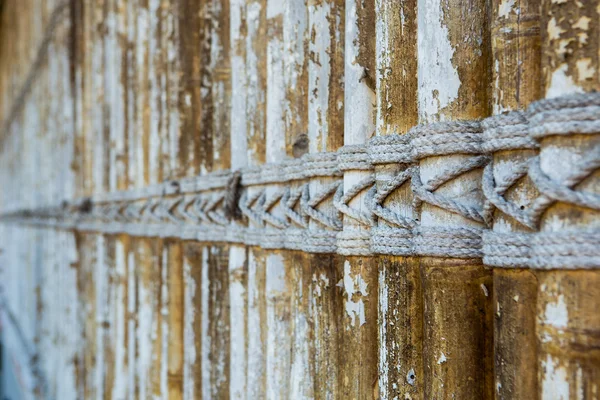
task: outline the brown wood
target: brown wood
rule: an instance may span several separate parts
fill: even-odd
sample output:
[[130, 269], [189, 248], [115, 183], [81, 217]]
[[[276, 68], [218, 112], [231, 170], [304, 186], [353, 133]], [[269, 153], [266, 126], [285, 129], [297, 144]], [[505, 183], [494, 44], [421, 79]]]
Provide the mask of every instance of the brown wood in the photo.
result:
[[[423, 399], [424, 378], [422, 353], [423, 349], [423, 298], [419, 258], [380, 256], [378, 265], [379, 275], [379, 393], [382, 399], [400, 398], [409, 396], [413, 399]], [[404, 134], [418, 122], [417, 39], [417, 1], [394, 1], [380, 0], [376, 2], [377, 44], [377, 117], [376, 121], [377, 135]], [[388, 197], [385, 205], [413, 218], [411, 187], [407, 184]], [[402, 171], [406, 166], [393, 164], [375, 167], [378, 184]]]
[[[538, 99], [599, 90], [598, 2], [569, 2], [553, 0], [490, 1], [372, 0], [95, 0], [66, 0], [66, 13], [46, 40], [45, 35], [62, 0], [0, 0], [0, 187], [0, 215], [19, 209], [39, 211], [64, 202], [69, 211], [104, 212], [83, 199], [169, 182], [176, 187], [192, 177], [289, 160], [366, 142], [374, 135], [403, 134], [418, 123], [480, 119], [512, 111], [522, 111]], [[598, 270], [534, 270], [523, 266], [507, 269], [485, 267], [476, 259], [319, 254], [165, 237], [134, 237], [119, 231], [122, 215], [108, 233], [18, 223], [0, 224], [1, 338], [16, 349], [10, 363], [21, 372], [18, 381], [32, 397], [73, 398], [291, 398], [472, 399], [596, 398], [599, 382]], [[539, 153], [542, 170], [554, 180], [578, 168], [579, 157], [598, 150], [598, 135], [545, 137]], [[490, 228], [426, 204], [415, 210], [408, 183], [386, 199], [386, 206], [427, 226]], [[599, 212], [558, 202], [542, 216], [540, 232], [598, 228]], [[437, 192], [481, 205], [481, 171], [476, 169], [442, 186]], [[380, 185], [406, 166], [391, 163], [371, 171], [344, 170], [344, 191], [372, 173]], [[340, 176], [268, 185], [267, 198], [284, 188], [317, 192]], [[500, 173], [537, 153], [528, 149], [493, 153], [494, 171]], [[526, 208], [539, 194], [527, 177], [508, 190], [506, 198]], [[464, 154], [421, 159], [419, 172], [424, 176], [465, 160]], [[497, 232], [533, 232], [496, 209], [492, 229]], [[599, 174], [595, 173], [575, 189], [598, 193]], [[372, 228], [344, 215], [344, 232]], [[338, 215], [330, 198], [317, 207], [330, 216]], [[352, 207], [365, 210], [366, 190], [350, 202]], [[309, 220], [308, 229], [324, 229], [316, 220]], [[34, 64], [41, 44], [48, 51]], [[255, 184], [246, 193], [250, 195], [265, 188]], [[280, 203], [271, 212], [282, 216]]]
[[[308, 146], [309, 154], [336, 150], [343, 144], [344, 108], [344, 88], [338, 83], [343, 80], [344, 72], [345, 2], [341, 0], [310, 1], [308, 13], [308, 130]], [[311, 361], [309, 366], [314, 382], [313, 396], [317, 399], [339, 398], [338, 384], [339, 368], [341, 317], [339, 310], [343, 308], [336, 284], [340, 279], [336, 266], [342, 261], [335, 255], [310, 254], [305, 257], [304, 264], [303, 287], [310, 287], [309, 293], [302, 293], [309, 302], [309, 321], [312, 339], [309, 350]], [[324, 178], [312, 184], [309, 189], [315, 192], [334, 181], [334, 178]], [[327, 202], [321, 206], [320, 210], [333, 217], [336, 211], [331, 202]], [[309, 229], [320, 228], [320, 223], [310, 220]]]
[[[496, 398], [533, 398], [538, 394], [537, 375], [537, 349], [535, 327], [535, 309], [538, 283], [534, 272], [527, 270], [510, 270], [499, 268], [493, 271], [493, 303], [495, 308], [494, 323], [494, 358]], [[493, 69], [492, 101], [494, 114], [516, 110], [523, 110], [532, 102], [541, 98], [541, 79], [540, 1], [520, 1], [514, 4], [500, 1], [492, 3], [492, 21], [491, 25]], [[506, 194], [506, 198], [526, 207], [538, 195], [530, 179], [526, 177], [515, 184]], [[532, 150], [498, 151], [494, 156], [495, 171], [503, 172], [504, 166], [531, 158], [536, 152]], [[494, 215], [495, 230], [502, 229], [517, 232], [530, 232], [528, 228], [501, 212], [496, 211]]]
[[[600, 383], [598, 372], [600, 361], [597, 350], [597, 340], [600, 324], [597, 317], [598, 301], [598, 271], [572, 270], [539, 273], [537, 320], [536, 329], [539, 347], [538, 360], [539, 364], [538, 381], [541, 396], [593, 398], [595, 389]], [[541, 4], [542, 62], [543, 97], [550, 98], [571, 93], [597, 91], [600, 87], [600, 76], [598, 72], [598, 29], [597, 19], [598, 1], [592, 1], [581, 4], [569, 3], [563, 4], [543, 0]], [[541, 142], [540, 163], [543, 171], [552, 179], [560, 180], [563, 175], [578, 168], [576, 154], [585, 155], [597, 150], [600, 142], [597, 135], [550, 136]], [[549, 208], [542, 219], [540, 230], [544, 232], [576, 228], [584, 229], [597, 226], [599, 212], [559, 202]], [[597, 170], [575, 189], [598, 194], [599, 174]], [[573, 160], [559, 163], [555, 160]]]
[[[424, 299], [424, 398], [493, 398], [493, 328], [491, 294], [493, 290], [491, 271], [484, 268], [478, 260], [463, 260], [424, 258], [420, 261]], [[419, 123], [429, 123], [442, 120], [468, 120], [489, 116], [489, 98], [488, 85], [490, 74], [489, 61], [490, 49], [486, 6], [485, 2], [466, 3], [461, 1], [430, 4], [424, 1], [418, 3], [418, 33], [426, 38], [419, 50]], [[462, 175], [437, 190], [441, 194], [448, 194], [480, 204], [484, 201], [478, 185], [482, 170], [475, 170]], [[479, 224], [423, 203], [418, 221], [422, 224], [450, 226], [478, 226]], [[420, 161], [420, 176], [436, 170], [436, 164], [442, 161], [442, 157], [430, 157]], [[457, 164], [466, 156], [456, 155], [443, 158], [446, 165]], [[437, 80], [438, 73], [448, 74], [448, 80]], [[459, 325], [452, 321], [462, 321]]]

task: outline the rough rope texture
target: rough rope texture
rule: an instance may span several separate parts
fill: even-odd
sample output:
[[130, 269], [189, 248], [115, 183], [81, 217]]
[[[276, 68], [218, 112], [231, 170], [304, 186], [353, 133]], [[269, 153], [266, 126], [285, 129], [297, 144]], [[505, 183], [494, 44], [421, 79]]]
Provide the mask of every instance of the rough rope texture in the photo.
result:
[[[380, 254], [480, 258], [488, 265], [515, 268], [600, 268], [600, 230], [580, 228], [562, 232], [539, 231], [542, 217], [551, 204], [561, 202], [600, 211], [600, 195], [576, 188], [600, 168], [600, 147], [585, 149], [576, 162], [577, 168], [559, 183], [545, 173], [535, 152], [538, 148], [538, 141], [550, 136], [578, 134], [592, 135], [600, 133], [600, 94], [591, 93], [541, 101], [532, 105], [527, 112], [513, 112], [478, 121], [444, 122], [415, 127], [406, 135], [393, 135], [373, 138], [368, 144], [343, 147], [337, 152], [306, 155], [300, 159], [232, 172], [227, 171], [133, 190], [109, 193], [90, 199], [86, 198], [55, 207], [4, 213], [3, 220], [69, 229], [148, 236], [177, 237], [194, 240], [242, 243], [272, 248], [301, 250], [307, 252], [361, 255]], [[474, 170], [482, 171], [480, 186], [486, 200], [481, 204], [466, 202], [458, 195], [442, 195], [437, 189]], [[475, 226], [438, 227], [421, 225], [418, 212], [423, 202], [472, 221]], [[530, 179], [540, 194], [529, 204], [521, 205], [506, 199], [505, 194], [522, 179]], [[530, 234], [494, 231], [494, 210], [511, 217], [528, 229]], [[419, 167], [420, 161], [432, 157], [452, 157], [462, 154], [465, 161], [448, 163], [425, 178]], [[343, 177], [346, 171], [363, 171], [365, 178], [346, 188], [340, 179], [323, 186], [309, 184], [314, 179]], [[386, 205], [387, 198], [402, 187], [411, 187], [414, 204]], [[524, 152], [522, 158], [507, 165], [496, 165], [491, 160], [494, 153], [507, 150]], [[392, 164], [394, 173], [380, 173], [374, 168]], [[334, 213], [322, 211], [326, 204]]]

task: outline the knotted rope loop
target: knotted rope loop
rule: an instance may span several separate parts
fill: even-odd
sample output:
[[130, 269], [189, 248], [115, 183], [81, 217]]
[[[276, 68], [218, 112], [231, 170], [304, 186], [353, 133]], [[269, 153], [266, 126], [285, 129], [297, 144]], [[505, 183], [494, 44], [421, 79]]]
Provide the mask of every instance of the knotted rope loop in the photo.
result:
[[372, 176], [368, 176], [351, 187], [348, 191], [344, 193], [343, 185], [340, 185], [337, 190], [334, 197], [334, 205], [339, 212], [367, 226], [371, 226], [375, 224], [373, 216], [370, 210], [362, 211], [357, 210], [349, 206], [350, 201], [360, 194], [361, 192], [375, 184], [375, 178]]
[[241, 211], [247, 218], [253, 222], [258, 225], [262, 225], [263, 221], [261, 217], [261, 214], [253, 209], [253, 205], [259, 208], [264, 204], [265, 200], [265, 193], [264, 189], [257, 191], [250, 196], [248, 196], [247, 190], [241, 197], [239, 206]]
[[455, 154], [482, 154], [482, 145], [481, 124], [477, 121], [455, 121], [451, 122], [443, 122], [426, 125], [421, 125], [411, 129], [408, 134], [411, 136], [412, 154], [415, 160], [419, 160], [428, 157]]
[[264, 202], [257, 211], [260, 215], [261, 219], [267, 223], [279, 229], [283, 229], [289, 226], [289, 222], [272, 214], [270, 211], [277, 203], [281, 201], [282, 197], [283, 197], [286, 190], [282, 189], [275, 192], [269, 199], [265, 198]]
[[310, 198], [310, 192], [307, 184], [303, 187], [301, 199], [301, 208], [303, 213], [314, 220], [329, 228], [337, 231], [342, 230], [342, 222], [340, 216], [336, 218], [330, 217], [317, 209], [315, 208], [323, 201], [337, 192], [342, 183], [341, 181], [336, 181], [326, 186], [312, 198]]
[[441, 185], [465, 173], [484, 166], [490, 160], [485, 156], [470, 157], [467, 161], [454, 168], [445, 168], [424, 184], [421, 180], [420, 172], [416, 170], [413, 173], [411, 183], [412, 190], [415, 197], [415, 208], [420, 207], [423, 202], [430, 204], [445, 210], [462, 216], [473, 221], [485, 223], [482, 209], [473, 206], [467, 205], [445, 196], [433, 192], [441, 186]]
[[380, 254], [384, 254], [402, 256], [409, 256], [415, 254], [414, 243], [414, 233], [412, 229], [390, 227], [384, 225], [380, 225], [371, 229], [371, 240], [370, 247], [373, 253]]
[[409, 164], [413, 162], [412, 153], [411, 137], [408, 135], [385, 135], [383, 136], [377, 136], [371, 139], [368, 144], [368, 154], [371, 164], [390, 164], [394, 163]]
[[523, 209], [518, 205], [507, 200], [503, 197], [507, 190], [528, 174], [529, 162], [524, 162], [516, 164], [511, 170], [509, 175], [503, 176], [501, 181], [496, 182], [493, 171], [493, 162], [491, 161], [485, 166], [482, 178], [482, 187], [486, 200], [484, 206], [484, 218], [488, 226], [491, 226], [493, 221], [493, 209], [495, 207], [530, 229], [535, 229], [537, 223], [533, 219], [530, 211]]
[[589, 134], [596, 134], [600, 132], [600, 93], [587, 93], [585, 94], [576, 94], [550, 99], [541, 100], [532, 104], [529, 109], [529, 133], [531, 137], [538, 140], [545, 137], [560, 135]]
[[139, 205], [134, 202], [131, 202], [126, 205], [123, 214], [127, 221], [128, 222], [137, 222], [139, 221], [141, 217], [141, 213], [142, 209], [140, 205]]
[[482, 150], [489, 154], [504, 150], [515, 150], [536, 149], [539, 147], [536, 141], [529, 136], [529, 123], [524, 112], [520, 111], [512, 111], [512, 112], [487, 118], [481, 122], [483, 130], [482, 139]]
[[186, 221], [191, 221], [197, 224], [198, 220], [197, 217], [193, 213], [189, 212], [198, 196], [187, 199], [182, 199], [177, 206], [176, 210], [178, 214], [182, 216]]
[[293, 222], [297, 225], [303, 228], [308, 228], [307, 218], [294, 210], [295, 206], [299, 204], [304, 188], [302, 187], [292, 191], [288, 186], [285, 190], [281, 199], [281, 206], [282, 210], [287, 217]]
[[544, 211], [554, 202], [559, 201], [579, 206], [596, 210], [600, 210], [600, 195], [588, 192], [583, 192], [571, 189], [584, 180], [600, 167], [600, 147], [580, 162], [580, 168], [564, 182], [562, 184], [555, 181], [548, 177], [541, 169], [538, 156], [531, 161], [529, 168], [529, 176], [543, 196], [534, 202], [535, 216], [539, 218]]
[[392, 179], [386, 182], [383, 186], [378, 188], [375, 185], [367, 194], [367, 203], [372, 213], [387, 223], [397, 227], [409, 229], [415, 226], [415, 221], [410, 218], [405, 217], [383, 205], [388, 196], [393, 192], [409, 181], [417, 169], [416, 167], [410, 167], [395, 175]]
[[210, 220], [212, 222], [218, 225], [225, 226], [229, 224], [229, 220], [222, 214], [217, 211], [218, 206], [222, 206], [225, 199], [225, 193], [218, 193], [213, 195], [211, 199], [207, 202], [204, 208], [206, 214]]
[[[484, 205], [484, 217], [488, 226], [492, 226], [494, 207], [500, 210], [525, 226], [531, 229], [535, 229], [535, 221], [532, 220], [530, 211], [521, 209], [518, 205], [505, 199], [504, 195], [507, 191], [527, 174], [528, 164], [527, 162], [509, 164], [505, 167], [510, 169], [507, 174], [503, 176], [498, 181], [494, 176], [493, 160], [484, 169], [482, 180], [482, 188], [486, 199]], [[482, 121], [483, 133], [483, 148], [488, 154], [504, 150], [517, 150], [538, 149], [538, 144], [529, 135], [529, 124], [525, 112], [519, 111], [512, 112], [488, 118]]]
[[342, 171], [357, 170], [372, 170], [372, 166], [370, 160], [367, 148], [363, 145], [348, 145], [340, 148], [337, 153], [338, 168]]
[[343, 175], [338, 165], [338, 157], [337, 153], [327, 153], [305, 154], [300, 160], [296, 160], [295, 167], [298, 171], [292, 171], [292, 176], [297, 177], [297, 179], [307, 179], [315, 177], [335, 177]]
[[466, 227], [417, 227], [414, 232], [414, 254], [425, 256], [458, 257], [461, 258], [479, 258], [483, 256], [482, 245], [482, 229]]

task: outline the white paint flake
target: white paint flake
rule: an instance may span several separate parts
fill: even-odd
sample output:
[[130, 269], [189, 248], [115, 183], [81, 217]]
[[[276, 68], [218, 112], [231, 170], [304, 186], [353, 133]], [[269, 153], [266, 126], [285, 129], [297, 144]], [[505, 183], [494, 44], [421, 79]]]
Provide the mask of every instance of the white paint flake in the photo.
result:
[[576, 84], [571, 76], [567, 75], [568, 66], [565, 62], [555, 70], [552, 75], [549, 87], [546, 94], [546, 98], [552, 98], [560, 96], [571, 93], [584, 93], [583, 89]]
[[569, 400], [569, 383], [567, 379], [567, 371], [565, 366], [561, 366], [548, 354], [545, 360], [542, 361], [543, 380], [542, 381], [542, 399], [563, 400]]
[[444, 353], [442, 352], [440, 356], [437, 361], [437, 364], [440, 365], [446, 362], [447, 360], [447, 359]]
[[[358, 274], [353, 277], [351, 271], [351, 264], [346, 259], [344, 266], [344, 278], [336, 285], [343, 288], [346, 294], [347, 298], [345, 305], [346, 314], [351, 318], [351, 326], [356, 326], [356, 320], [358, 317], [359, 326], [366, 324], [366, 319], [363, 299], [361, 297], [368, 295], [367, 290], [367, 285], [363, 278]], [[355, 295], [358, 299], [354, 301]]]
[[513, 10], [516, 2], [516, 0], [502, 0], [502, 1], [499, 6], [498, 11], [498, 17], [501, 18], [508, 18], [510, 14]]
[[453, 66], [452, 61], [454, 50], [450, 42], [448, 29], [443, 22], [443, 15], [440, 2], [433, 0], [418, 0], [418, 49], [418, 81], [419, 118], [421, 122], [431, 122], [437, 118], [440, 111], [446, 107], [458, 97], [458, 92], [461, 84], [457, 69]]
[[556, 303], [547, 303], [545, 311], [545, 317], [546, 323], [558, 328], [566, 328], [568, 324], [568, 312], [566, 304], [562, 294], [558, 296]]

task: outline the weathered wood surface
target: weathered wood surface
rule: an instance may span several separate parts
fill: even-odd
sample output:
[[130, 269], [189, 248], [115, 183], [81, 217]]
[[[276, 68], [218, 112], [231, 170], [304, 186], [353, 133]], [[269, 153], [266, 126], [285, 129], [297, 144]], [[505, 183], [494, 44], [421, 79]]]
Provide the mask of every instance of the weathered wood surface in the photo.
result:
[[[537, 351], [536, 324], [537, 279], [535, 273], [527, 269], [516, 270], [496, 269], [493, 273], [494, 337], [495, 398], [535, 398], [538, 392], [537, 375]], [[497, 1], [492, 3], [491, 40], [493, 64], [492, 113], [496, 115], [517, 110], [523, 110], [532, 102], [541, 98], [541, 59], [540, 2], [535, 0], [516, 3]], [[497, 177], [506, 176], [519, 163], [525, 162], [536, 154], [536, 150], [505, 150], [494, 153], [494, 172]], [[506, 198], [519, 204], [524, 208], [530, 205], [538, 194], [528, 177], [523, 177], [508, 190]], [[502, 212], [496, 209], [493, 230], [501, 232], [529, 232], [530, 229]]]
[[[406, 398], [423, 399], [424, 376], [423, 363], [423, 295], [419, 259], [407, 257], [382, 256], [379, 260], [379, 322], [379, 394], [382, 399]], [[417, 1], [387, 1], [377, 0], [376, 5], [377, 106], [376, 135], [405, 134], [418, 122]], [[402, 215], [413, 218], [411, 183], [406, 183], [386, 199], [386, 205], [395, 209]], [[381, 186], [408, 166], [399, 164], [376, 167], [377, 185]]]
[[[598, 342], [600, 327], [597, 307], [599, 271], [557, 271], [538, 273], [538, 279], [536, 332], [538, 336], [538, 385], [543, 398], [594, 398], [600, 385]], [[594, 39], [600, 27], [597, 22], [600, 3], [591, 0], [582, 4], [553, 2], [543, 0], [541, 6], [542, 58], [542, 98], [553, 98], [563, 94], [597, 91], [600, 87], [600, 77], [598, 69], [599, 42]], [[545, 138], [540, 145], [540, 164], [543, 171], [553, 179], [560, 179], [574, 171], [578, 166], [577, 162], [556, 163], [556, 160], [578, 160], [583, 157], [598, 153], [600, 144], [598, 135], [577, 135], [565, 137], [556, 136]], [[559, 202], [549, 208], [544, 215], [540, 229], [545, 232], [580, 227], [598, 226], [598, 211]], [[577, 187], [576, 189], [598, 194], [600, 182], [597, 170]]]
[[[176, 188], [182, 178], [273, 163], [365, 143], [373, 136], [404, 134], [418, 124], [479, 119], [525, 108], [537, 99], [598, 90], [598, 2], [533, 1], [341, 0], [121, 0], [59, 1], [7, 0], [0, 3], [0, 118], [0, 210], [37, 209], [69, 200], [169, 181]], [[484, 268], [479, 259], [318, 254], [170, 238], [141, 237], [1, 224], [2, 341], [21, 352], [17, 357], [25, 398], [224, 398], [543, 399], [596, 398], [598, 390], [598, 272]], [[597, 136], [544, 138], [539, 152], [543, 172], [558, 179], [574, 169], [582, 156], [598, 150]], [[483, 226], [426, 203], [415, 209], [409, 182], [387, 198], [386, 206], [427, 226]], [[597, 212], [557, 202], [545, 213], [539, 230], [547, 232], [599, 225]], [[437, 192], [477, 205], [483, 205], [480, 168], [444, 184]], [[344, 170], [343, 189], [346, 193], [372, 173], [379, 188], [407, 165], [390, 164], [370, 170]], [[420, 178], [426, 181], [444, 167], [462, 164], [468, 155], [449, 155], [420, 159]], [[512, 150], [493, 153], [495, 175], [538, 153], [534, 150]], [[528, 177], [509, 188], [505, 197], [526, 207], [538, 194]], [[531, 231], [496, 209], [493, 230], [501, 233]], [[368, 231], [371, 226], [344, 214], [341, 236]], [[349, 202], [356, 211], [368, 210], [366, 189]], [[333, 177], [309, 181], [312, 194], [336, 181]], [[331, 218], [338, 215], [331, 198], [317, 207]], [[597, 173], [577, 188], [598, 193]], [[287, 185], [270, 185], [265, 194], [267, 202]], [[281, 202], [273, 202], [271, 214], [285, 219]], [[183, 211], [193, 212], [192, 198], [185, 197]], [[264, 188], [252, 185], [246, 194], [250, 197]], [[293, 182], [291, 192], [301, 190], [306, 182]], [[307, 229], [324, 228], [311, 218]], [[55, 20], [53, 11], [61, 7], [64, 14]], [[277, 228], [262, 220], [255, 227]], [[166, 212], [182, 213], [179, 203]]]

